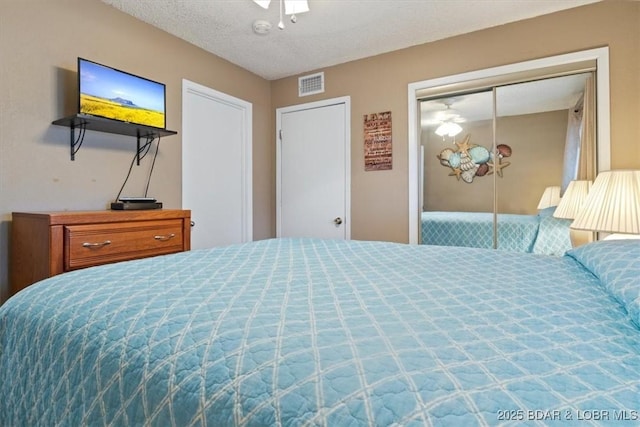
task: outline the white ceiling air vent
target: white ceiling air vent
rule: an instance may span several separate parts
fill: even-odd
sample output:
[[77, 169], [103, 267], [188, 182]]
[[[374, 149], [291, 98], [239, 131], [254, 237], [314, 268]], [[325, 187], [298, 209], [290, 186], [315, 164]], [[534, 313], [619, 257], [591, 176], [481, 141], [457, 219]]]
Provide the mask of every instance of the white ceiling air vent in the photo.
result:
[[324, 73], [320, 72], [315, 74], [299, 77], [299, 81], [298, 85], [299, 89], [299, 97], [306, 96], [314, 94], [323, 93], [324, 91]]

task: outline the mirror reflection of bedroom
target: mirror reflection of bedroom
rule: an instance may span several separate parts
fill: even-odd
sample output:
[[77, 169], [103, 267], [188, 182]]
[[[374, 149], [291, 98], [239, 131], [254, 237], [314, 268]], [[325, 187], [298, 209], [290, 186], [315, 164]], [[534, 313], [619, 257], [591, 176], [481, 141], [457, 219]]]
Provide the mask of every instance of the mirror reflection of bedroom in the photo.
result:
[[572, 213], [556, 208], [569, 186], [588, 185], [596, 175], [595, 80], [592, 71], [573, 74], [452, 91], [436, 93], [420, 101], [421, 120], [422, 174], [420, 243], [433, 245], [477, 247], [555, 255], [561, 255], [572, 246], [569, 229]]

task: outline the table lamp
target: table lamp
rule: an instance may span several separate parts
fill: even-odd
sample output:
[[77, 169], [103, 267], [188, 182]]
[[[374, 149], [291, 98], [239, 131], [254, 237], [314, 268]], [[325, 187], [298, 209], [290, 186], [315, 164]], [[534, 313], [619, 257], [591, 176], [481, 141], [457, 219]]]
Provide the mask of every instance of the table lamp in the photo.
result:
[[560, 186], [550, 186], [546, 187], [541, 198], [537, 207], [538, 210], [545, 209], [553, 206], [557, 206], [560, 200], [560, 193], [561, 189]]
[[[596, 178], [580, 211], [570, 227], [579, 230], [587, 230], [610, 233], [624, 233], [626, 238], [640, 238], [640, 170], [612, 170], [599, 173]], [[618, 234], [606, 238], [619, 238]]]
[[[576, 180], [569, 183], [558, 205], [553, 214], [553, 217], [565, 219], [575, 219], [577, 215], [583, 208], [586, 199], [592, 184], [591, 181], [583, 180]], [[570, 239], [573, 247], [594, 241], [594, 233], [591, 231], [577, 230], [569, 228]]]

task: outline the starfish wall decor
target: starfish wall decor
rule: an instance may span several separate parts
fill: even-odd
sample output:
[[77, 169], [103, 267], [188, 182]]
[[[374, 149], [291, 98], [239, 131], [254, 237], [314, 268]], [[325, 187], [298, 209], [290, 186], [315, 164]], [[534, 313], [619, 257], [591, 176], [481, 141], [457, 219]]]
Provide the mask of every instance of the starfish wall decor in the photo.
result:
[[495, 172], [499, 177], [503, 177], [503, 169], [511, 164], [507, 161], [503, 161], [504, 158], [511, 156], [512, 151], [511, 147], [505, 144], [501, 144], [497, 145], [495, 154], [491, 152], [486, 148], [480, 145], [470, 143], [470, 135], [466, 135], [462, 142], [456, 142], [457, 149], [446, 148], [437, 155], [441, 165], [451, 168], [450, 176], [455, 176], [458, 180], [462, 179], [465, 183], [472, 183], [476, 176], [480, 177], [491, 174]]

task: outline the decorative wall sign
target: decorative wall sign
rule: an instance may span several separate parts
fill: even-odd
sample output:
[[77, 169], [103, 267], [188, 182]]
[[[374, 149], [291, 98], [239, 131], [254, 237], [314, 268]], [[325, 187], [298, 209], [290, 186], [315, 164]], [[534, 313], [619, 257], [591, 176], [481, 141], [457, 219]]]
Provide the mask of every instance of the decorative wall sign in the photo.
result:
[[456, 142], [457, 149], [455, 150], [448, 148], [444, 149], [437, 156], [441, 165], [448, 167], [453, 171], [448, 176], [455, 176], [458, 180], [462, 179], [465, 183], [472, 183], [476, 176], [480, 177], [494, 173], [503, 178], [503, 169], [511, 164], [507, 161], [503, 161], [503, 158], [510, 157], [512, 153], [511, 147], [505, 144], [500, 144], [496, 146], [497, 155], [495, 155], [488, 149], [482, 146], [470, 143], [470, 135], [467, 135], [462, 142]]
[[375, 113], [364, 115], [364, 153], [365, 171], [388, 170], [392, 170], [392, 126], [391, 111]]

